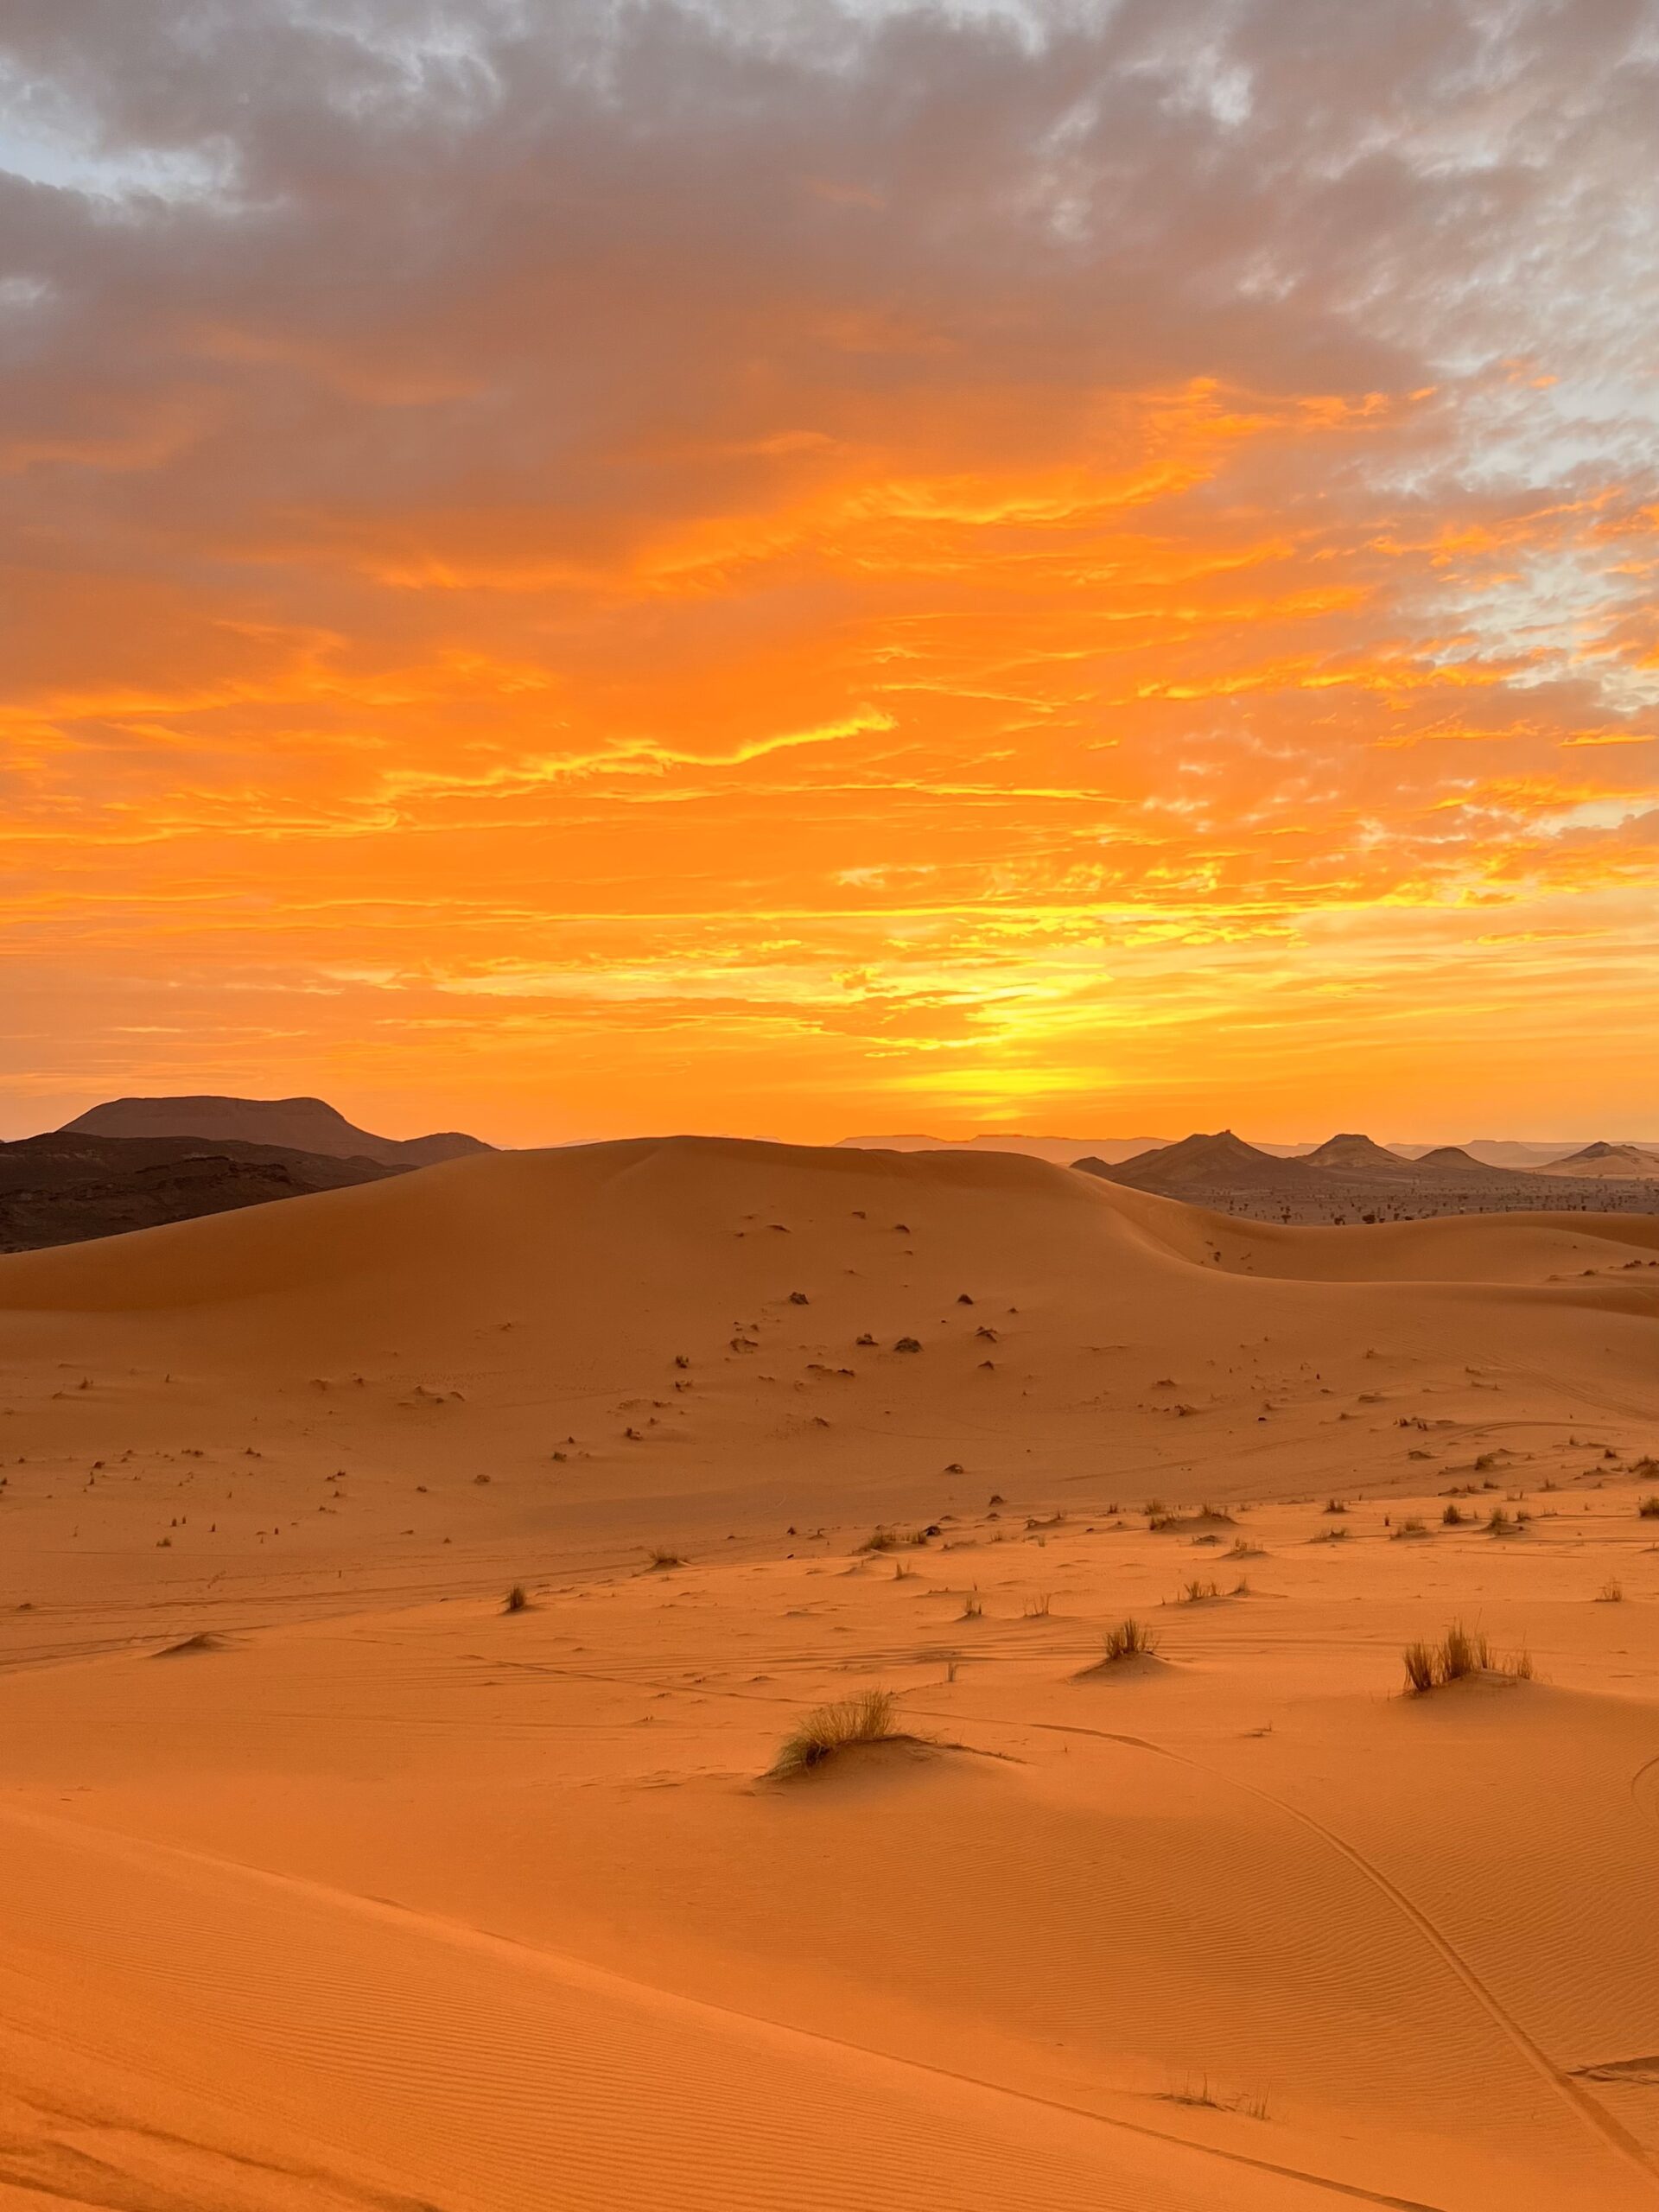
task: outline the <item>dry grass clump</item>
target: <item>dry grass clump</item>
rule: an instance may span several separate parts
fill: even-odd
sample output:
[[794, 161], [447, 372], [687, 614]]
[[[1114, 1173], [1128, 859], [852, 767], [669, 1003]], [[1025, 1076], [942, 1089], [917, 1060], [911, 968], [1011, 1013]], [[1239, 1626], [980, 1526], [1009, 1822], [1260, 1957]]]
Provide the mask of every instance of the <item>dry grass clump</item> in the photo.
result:
[[1332, 1497], [1327, 1502], [1323, 1510], [1327, 1516], [1344, 1515], [1350, 1510], [1346, 1502]]
[[975, 1591], [969, 1593], [965, 1598], [962, 1612], [959, 1618], [964, 1620], [981, 1618], [982, 1615], [982, 1601], [978, 1592]]
[[1530, 1513], [1524, 1510], [1518, 1511], [1512, 1516], [1501, 1507], [1493, 1507], [1486, 1525], [1488, 1534], [1496, 1537], [1503, 1537], [1522, 1533], [1533, 1518]]
[[1158, 1649], [1158, 1639], [1150, 1626], [1135, 1618], [1129, 1617], [1107, 1630], [1103, 1642], [1103, 1657], [1107, 1663], [1155, 1656]]
[[528, 1595], [524, 1586], [516, 1583], [507, 1593], [503, 1610], [509, 1613], [519, 1612], [527, 1609], [529, 1603]]
[[1468, 1630], [1460, 1622], [1451, 1624], [1437, 1643], [1418, 1640], [1406, 1646], [1402, 1657], [1410, 1692], [1419, 1695], [1456, 1681], [1483, 1675], [1495, 1675], [1514, 1681], [1533, 1679], [1534, 1669], [1530, 1656], [1526, 1650], [1500, 1658], [1484, 1630]]
[[664, 1548], [652, 1548], [648, 1553], [648, 1568], [653, 1571], [664, 1571], [678, 1567], [686, 1563], [683, 1555]]
[[859, 1548], [865, 1553], [882, 1553], [893, 1550], [924, 1547], [928, 1540], [928, 1531], [921, 1529], [907, 1529], [879, 1525]]
[[1598, 1602], [1611, 1603], [1622, 1602], [1624, 1595], [1622, 1586], [1617, 1579], [1610, 1579], [1603, 1586], [1599, 1594]]
[[1414, 1516], [1405, 1518], [1393, 1533], [1395, 1540], [1423, 1536], [1427, 1533], [1424, 1522], [1420, 1518]]
[[1455, 1503], [1450, 1503], [1445, 1507], [1441, 1518], [1444, 1525], [1451, 1527], [1462, 1526], [1471, 1517], [1464, 1514]]
[[1184, 1585], [1176, 1602], [1182, 1603], [1196, 1603], [1217, 1598], [1221, 1595], [1217, 1583], [1213, 1580], [1203, 1580], [1193, 1579]]
[[1048, 1618], [1051, 1611], [1052, 1598], [1050, 1593], [1044, 1593], [1027, 1601], [1024, 1607], [1024, 1617], [1028, 1619], [1039, 1619]]
[[769, 1777], [785, 1779], [804, 1775], [852, 1746], [905, 1739], [895, 1728], [893, 1693], [877, 1688], [837, 1700], [808, 1712], [780, 1746]]
[[1640, 1502], [1637, 1509], [1640, 1518], [1659, 1519], [1659, 1493], [1647, 1497]]

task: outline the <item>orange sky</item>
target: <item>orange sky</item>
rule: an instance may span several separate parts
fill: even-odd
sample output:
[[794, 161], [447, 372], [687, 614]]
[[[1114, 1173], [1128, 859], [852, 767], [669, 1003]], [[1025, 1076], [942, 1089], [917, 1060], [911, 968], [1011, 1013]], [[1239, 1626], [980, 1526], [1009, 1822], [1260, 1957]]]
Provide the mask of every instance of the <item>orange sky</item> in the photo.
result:
[[1333, 9], [1312, 0], [1198, 0], [934, 14], [906, 5], [523, 10], [505, 0], [207, 4], [193, 17], [18, 0], [0, 23], [0, 733], [7, 976], [0, 1124], [20, 1135], [119, 1091], [321, 1092], [371, 1127], [462, 1126], [508, 1143], [680, 1126], [818, 1140], [856, 1130], [1019, 1128], [1170, 1135], [1227, 1122], [1259, 1135], [1659, 1135], [1659, 515], [1655, 16], [1640, 7]]

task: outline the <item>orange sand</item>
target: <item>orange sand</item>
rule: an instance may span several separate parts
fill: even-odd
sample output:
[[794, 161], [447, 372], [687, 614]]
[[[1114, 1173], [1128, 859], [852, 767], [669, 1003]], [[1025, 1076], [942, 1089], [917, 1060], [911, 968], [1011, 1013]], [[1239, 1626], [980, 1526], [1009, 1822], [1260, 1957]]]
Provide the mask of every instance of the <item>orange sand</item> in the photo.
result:
[[[1637, 1517], [1659, 1433], [1659, 1221], [1533, 1215], [1304, 1231], [1220, 1219], [1014, 1156], [818, 1151], [682, 1139], [467, 1160], [395, 1181], [0, 1262], [0, 2207], [219, 2208], [1071, 2208], [1095, 2212], [1659, 2206], [1659, 1522]], [[866, 1749], [790, 1784], [760, 1778], [805, 1707], [879, 1685], [922, 1747]], [[1400, 1647], [1459, 1615], [1533, 1656], [1538, 1679], [1401, 1697]], [[1154, 1626], [1158, 1657], [1099, 1670], [1103, 1629], [1131, 1612]], [[1533, 1515], [1513, 1536], [1440, 1523], [1447, 1489], [1471, 1511]], [[877, 1522], [939, 1529], [915, 1549], [861, 1551]], [[1154, 1532], [1150, 1500], [1230, 1516]]]

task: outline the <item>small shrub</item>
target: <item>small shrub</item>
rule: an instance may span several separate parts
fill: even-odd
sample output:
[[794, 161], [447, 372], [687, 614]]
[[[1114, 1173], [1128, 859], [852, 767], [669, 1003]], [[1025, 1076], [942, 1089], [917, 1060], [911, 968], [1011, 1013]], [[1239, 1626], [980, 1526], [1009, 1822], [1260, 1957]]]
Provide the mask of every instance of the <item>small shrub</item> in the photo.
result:
[[1427, 1534], [1425, 1523], [1421, 1519], [1414, 1516], [1405, 1519], [1393, 1533], [1395, 1540], [1420, 1536]]
[[1028, 1619], [1046, 1618], [1049, 1617], [1052, 1599], [1050, 1594], [1045, 1593], [1028, 1601], [1024, 1607], [1024, 1617]]
[[1641, 1501], [1637, 1509], [1639, 1516], [1644, 1518], [1659, 1519], [1659, 1495], [1651, 1495]]
[[648, 1554], [648, 1566], [652, 1571], [664, 1571], [680, 1567], [686, 1564], [683, 1556], [669, 1549], [652, 1547]]
[[1154, 1656], [1158, 1648], [1157, 1639], [1152, 1630], [1143, 1622], [1130, 1617], [1106, 1630], [1104, 1640], [1104, 1657], [1107, 1662], [1116, 1662], [1134, 1658]]
[[510, 1613], [516, 1613], [527, 1609], [529, 1602], [527, 1593], [523, 1585], [515, 1584], [509, 1591], [505, 1603], [504, 1611]]
[[966, 1620], [981, 1618], [982, 1613], [982, 1602], [977, 1592], [972, 1592], [966, 1597], [960, 1618]]
[[1465, 1515], [1455, 1503], [1448, 1503], [1445, 1508], [1441, 1517], [1443, 1524], [1449, 1527], [1464, 1526], [1470, 1516]]
[[1457, 1681], [1484, 1675], [1496, 1675], [1511, 1681], [1531, 1681], [1535, 1675], [1531, 1655], [1524, 1649], [1506, 1658], [1497, 1656], [1484, 1630], [1466, 1629], [1461, 1623], [1452, 1623], [1436, 1644], [1417, 1639], [1403, 1649], [1402, 1660], [1410, 1692], [1419, 1695]]
[[1621, 1585], [1615, 1578], [1605, 1583], [1599, 1595], [1598, 1602], [1612, 1603], [1621, 1602], [1624, 1595]]
[[856, 1745], [895, 1739], [893, 1694], [885, 1690], [872, 1690], [818, 1707], [808, 1713], [780, 1746], [770, 1774], [774, 1778], [787, 1778], [806, 1773], [845, 1749]]
[[1333, 1497], [1328, 1500], [1323, 1510], [1327, 1515], [1332, 1516], [1345, 1515], [1350, 1510], [1345, 1501]]

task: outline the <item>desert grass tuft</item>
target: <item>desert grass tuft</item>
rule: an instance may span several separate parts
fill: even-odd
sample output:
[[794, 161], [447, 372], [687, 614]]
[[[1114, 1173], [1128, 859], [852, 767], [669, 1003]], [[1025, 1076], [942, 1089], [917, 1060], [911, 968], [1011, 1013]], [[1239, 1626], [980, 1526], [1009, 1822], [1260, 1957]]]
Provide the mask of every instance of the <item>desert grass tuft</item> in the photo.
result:
[[1647, 1497], [1640, 1502], [1637, 1510], [1640, 1517], [1659, 1520], [1659, 1494]]
[[1414, 1640], [1402, 1653], [1409, 1691], [1419, 1695], [1457, 1681], [1492, 1675], [1513, 1681], [1533, 1680], [1534, 1669], [1530, 1654], [1524, 1649], [1503, 1658], [1497, 1656], [1484, 1630], [1468, 1630], [1461, 1622], [1450, 1624], [1437, 1643]]
[[781, 1745], [769, 1774], [772, 1778], [786, 1779], [807, 1773], [844, 1751], [858, 1745], [895, 1740], [899, 1734], [894, 1726], [893, 1693], [877, 1688], [830, 1703], [807, 1713]]
[[1611, 1603], [1622, 1602], [1624, 1595], [1622, 1586], [1617, 1579], [1610, 1579], [1603, 1586], [1599, 1594], [1597, 1602]]
[[1107, 1663], [1155, 1656], [1159, 1640], [1149, 1626], [1134, 1617], [1128, 1617], [1107, 1630], [1103, 1639], [1104, 1659]]
[[507, 1593], [503, 1610], [509, 1613], [519, 1612], [527, 1609], [529, 1603], [528, 1596], [524, 1586], [516, 1583]]
[[1448, 1503], [1441, 1516], [1443, 1524], [1449, 1527], [1463, 1526], [1471, 1516], [1465, 1516], [1455, 1503]]
[[648, 1567], [653, 1571], [664, 1571], [678, 1567], [685, 1564], [683, 1556], [670, 1549], [652, 1547], [648, 1553]]
[[1201, 1580], [1195, 1579], [1188, 1581], [1184, 1585], [1177, 1601], [1180, 1603], [1197, 1603], [1217, 1598], [1221, 1594], [1217, 1585], [1214, 1580]]
[[1028, 1619], [1039, 1619], [1049, 1618], [1052, 1600], [1050, 1593], [1044, 1593], [1027, 1601], [1024, 1607], [1024, 1617]]

